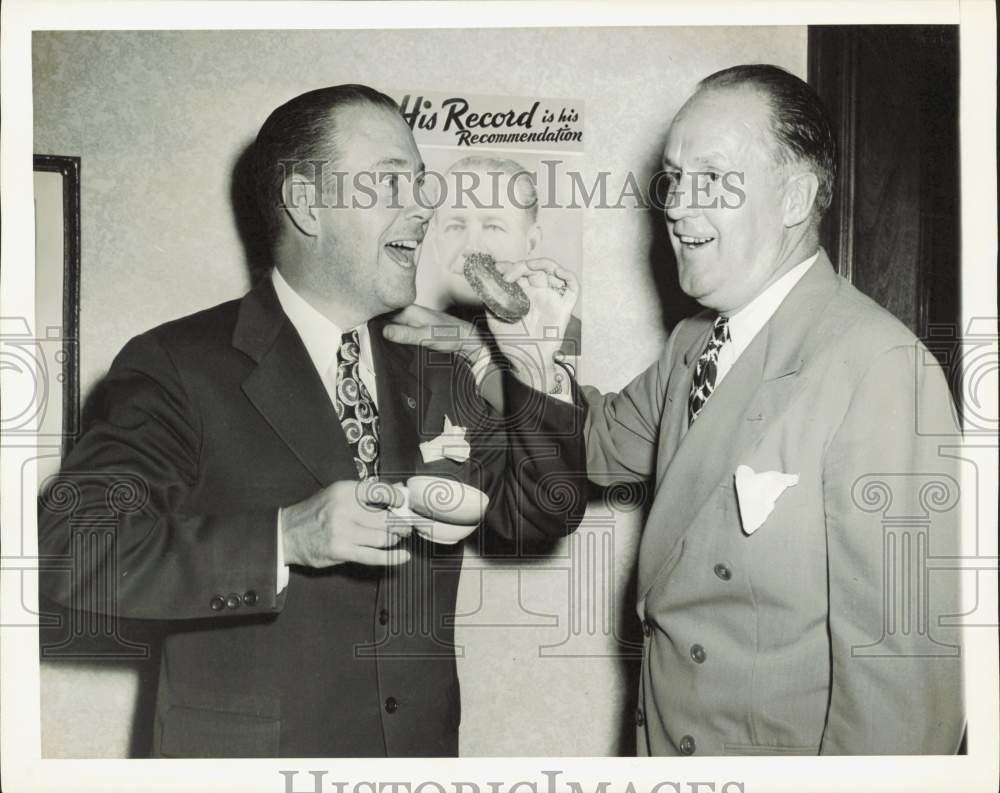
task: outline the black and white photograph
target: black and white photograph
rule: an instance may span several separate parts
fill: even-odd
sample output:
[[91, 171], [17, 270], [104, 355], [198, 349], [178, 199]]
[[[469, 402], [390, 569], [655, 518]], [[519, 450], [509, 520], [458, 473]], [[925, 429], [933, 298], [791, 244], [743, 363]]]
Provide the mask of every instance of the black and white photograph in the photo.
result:
[[981, 0], [871, 3], [261, 2], [12, 2], [3, 5], [2, 284], [2, 713], [4, 790], [518, 792], [994, 791], [1000, 781], [997, 481], [998, 431], [996, 9]]

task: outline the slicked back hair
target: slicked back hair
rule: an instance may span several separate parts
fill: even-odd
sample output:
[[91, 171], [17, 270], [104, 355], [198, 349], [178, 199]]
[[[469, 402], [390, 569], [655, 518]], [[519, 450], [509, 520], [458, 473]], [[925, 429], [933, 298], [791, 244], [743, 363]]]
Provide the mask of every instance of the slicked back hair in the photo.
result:
[[770, 106], [771, 128], [776, 144], [775, 156], [780, 164], [802, 163], [816, 175], [819, 183], [813, 211], [818, 220], [830, 206], [836, 175], [837, 150], [831, 124], [825, 108], [813, 88], [799, 78], [776, 66], [765, 64], [751, 64], [731, 67], [717, 72], [703, 79], [699, 84], [700, 90], [748, 87], [757, 90], [765, 96]]
[[345, 84], [317, 89], [298, 95], [275, 109], [264, 122], [257, 136], [254, 148], [254, 185], [258, 210], [270, 241], [275, 241], [280, 227], [279, 218], [284, 206], [283, 187], [286, 177], [295, 171], [312, 180], [314, 176], [313, 166], [309, 161], [322, 163], [322, 174], [315, 174], [315, 178], [322, 178], [338, 158], [336, 112], [348, 106], [366, 104], [398, 114], [400, 109], [390, 97], [369, 87], [358, 84]]

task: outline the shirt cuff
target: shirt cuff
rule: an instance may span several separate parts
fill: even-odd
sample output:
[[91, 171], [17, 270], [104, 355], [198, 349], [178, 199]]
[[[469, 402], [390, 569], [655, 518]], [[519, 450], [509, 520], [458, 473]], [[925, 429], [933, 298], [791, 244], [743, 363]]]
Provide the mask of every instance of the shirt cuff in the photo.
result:
[[556, 361], [556, 384], [548, 393], [557, 400], [568, 403], [573, 403], [572, 377], [569, 368], [560, 361]]
[[[555, 385], [546, 393], [556, 399], [566, 403], [573, 403], [572, 372], [571, 368], [559, 360], [555, 361], [556, 366]], [[488, 373], [493, 370], [493, 359], [485, 345], [480, 351], [476, 358], [468, 362], [473, 374], [474, 380], [477, 390], [482, 397], [487, 398], [483, 391], [483, 383]]]
[[277, 564], [276, 587], [276, 594], [280, 595], [288, 585], [290, 577], [289, 565], [284, 564], [282, 523], [282, 511], [279, 507], [277, 514], [276, 526], [277, 532]]

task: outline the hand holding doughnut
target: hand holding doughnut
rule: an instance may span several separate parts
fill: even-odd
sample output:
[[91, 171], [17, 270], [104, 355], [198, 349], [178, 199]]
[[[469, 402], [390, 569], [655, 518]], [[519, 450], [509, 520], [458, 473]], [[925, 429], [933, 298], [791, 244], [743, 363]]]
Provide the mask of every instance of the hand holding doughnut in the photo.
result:
[[504, 322], [513, 323], [527, 315], [531, 307], [531, 303], [523, 288], [517, 283], [506, 280], [497, 268], [495, 258], [487, 253], [477, 252], [466, 256], [463, 270], [465, 277], [489, 311]]

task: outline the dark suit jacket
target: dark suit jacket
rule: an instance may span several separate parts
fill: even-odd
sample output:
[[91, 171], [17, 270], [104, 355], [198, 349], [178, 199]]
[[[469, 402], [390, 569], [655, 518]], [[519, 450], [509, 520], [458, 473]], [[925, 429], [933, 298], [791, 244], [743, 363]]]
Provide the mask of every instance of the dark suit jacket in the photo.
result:
[[[293, 568], [288, 589], [276, 594], [276, 509], [303, 499], [336, 480], [355, 479], [353, 460], [330, 400], [297, 334], [267, 281], [242, 298], [150, 330], [127, 343], [95, 395], [96, 419], [64, 462], [63, 471], [40, 501], [40, 553], [73, 560], [73, 575], [43, 575], [42, 592], [63, 604], [133, 618], [173, 621], [163, 646], [153, 751], [160, 756], [432, 756], [457, 754], [460, 707], [450, 617], [454, 610], [463, 549], [410, 538], [411, 563], [387, 569], [345, 564], [322, 570]], [[587, 499], [582, 480], [560, 472], [583, 470], [583, 407], [560, 403], [507, 378], [508, 416], [501, 421], [479, 398], [469, 369], [449, 356], [384, 342], [381, 317], [370, 322], [381, 426], [381, 478], [393, 483], [421, 471], [453, 476], [489, 492], [492, 500], [481, 530], [520, 540], [559, 537], [576, 527]], [[445, 415], [469, 429], [472, 453], [468, 462], [422, 463], [417, 444], [441, 434]]]

